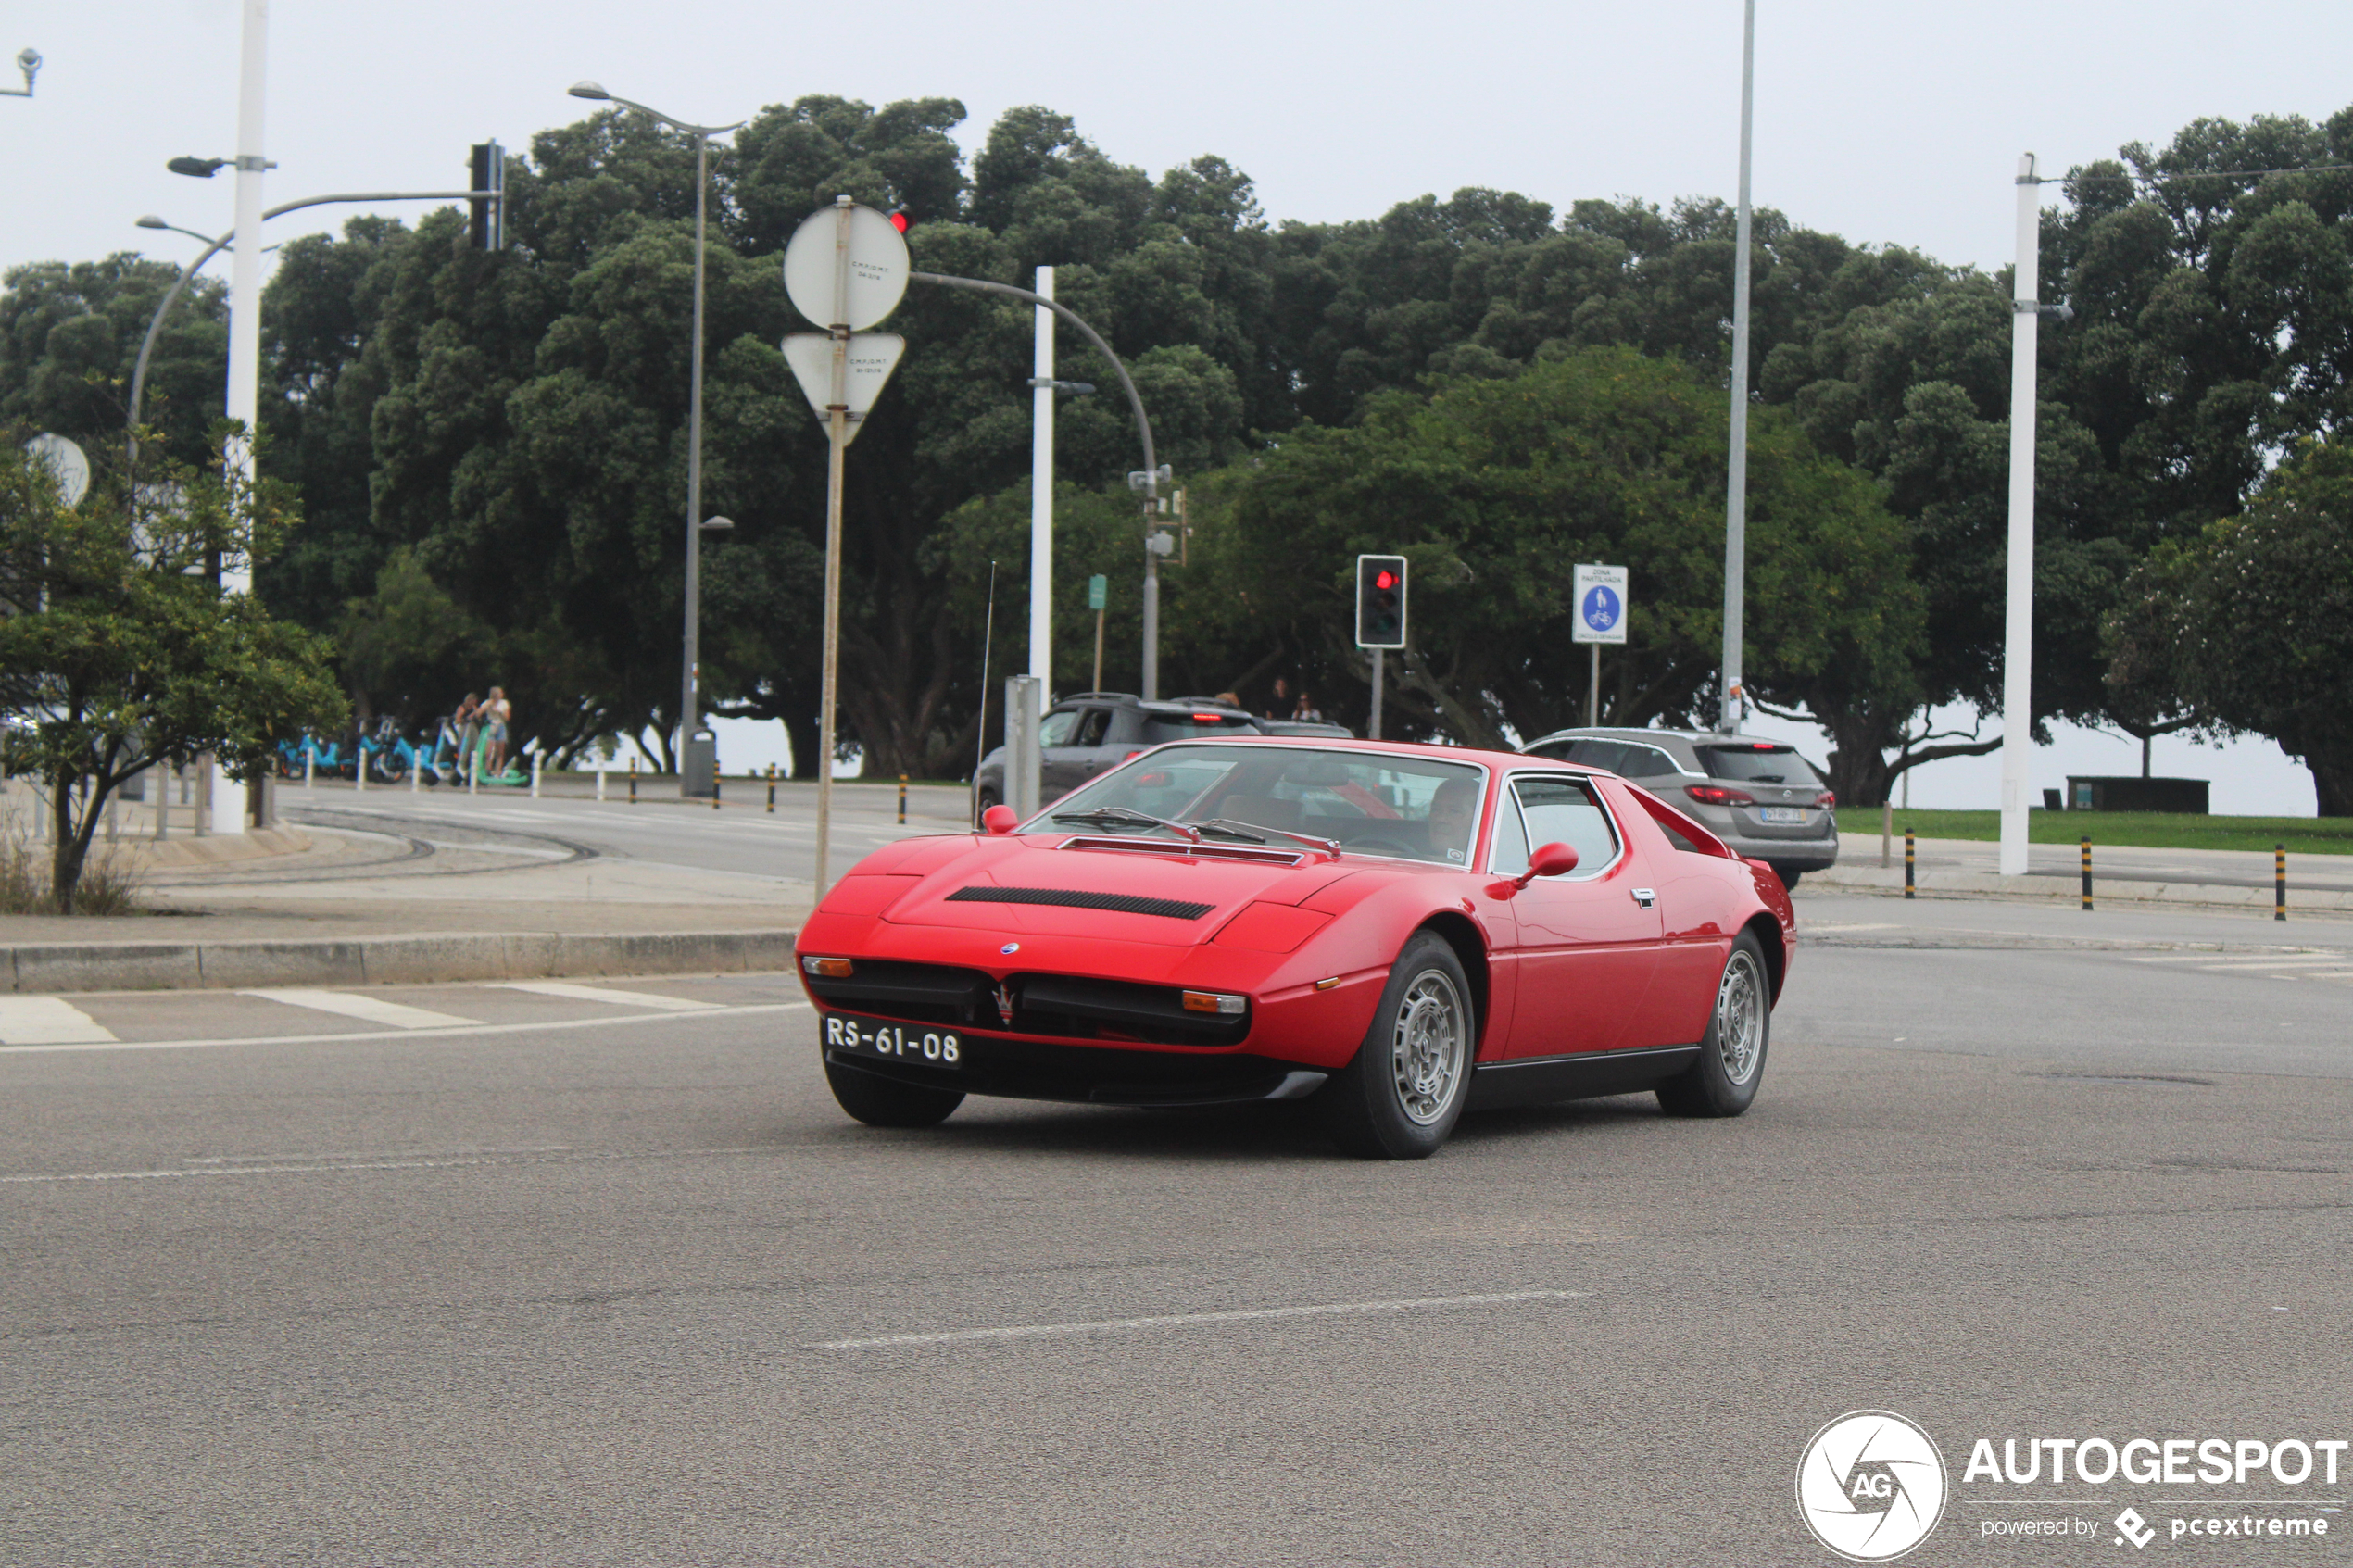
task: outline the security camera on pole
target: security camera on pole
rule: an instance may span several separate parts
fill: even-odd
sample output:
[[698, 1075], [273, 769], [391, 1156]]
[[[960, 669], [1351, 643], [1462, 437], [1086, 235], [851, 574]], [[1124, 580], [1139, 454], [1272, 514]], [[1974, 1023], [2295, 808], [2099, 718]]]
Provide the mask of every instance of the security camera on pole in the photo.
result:
[[829, 450], [817, 822], [813, 874], [815, 895], [822, 898], [828, 886], [830, 802], [836, 728], [843, 489], [846, 450], [905, 350], [903, 337], [862, 331], [887, 318], [899, 305], [909, 281], [910, 260], [903, 234], [888, 216], [844, 195], [803, 221], [786, 249], [782, 268], [789, 298], [806, 319], [830, 327], [824, 334], [795, 334], [784, 340], [783, 350], [799, 383], [828, 432]]
[[1591, 645], [1591, 659], [1588, 726], [1598, 726], [1599, 648], [1604, 644], [1624, 645], [1628, 640], [1626, 623], [1628, 569], [1622, 566], [1580, 564], [1574, 568], [1573, 581], [1576, 609], [1571, 641]]

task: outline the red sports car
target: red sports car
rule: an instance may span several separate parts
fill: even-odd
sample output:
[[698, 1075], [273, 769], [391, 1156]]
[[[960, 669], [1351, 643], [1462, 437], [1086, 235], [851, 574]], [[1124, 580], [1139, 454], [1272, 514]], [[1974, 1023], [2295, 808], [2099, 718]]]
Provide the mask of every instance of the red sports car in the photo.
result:
[[1176, 742], [1135, 757], [1023, 823], [997, 806], [981, 833], [904, 840], [870, 855], [830, 890], [801, 933], [797, 948], [832, 1091], [849, 1115], [879, 1126], [935, 1125], [971, 1093], [1148, 1107], [1315, 1098], [1341, 1148], [1366, 1157], [1417, 1158], [1435, 1151], [1466, 1109], [1651, 1090], [1676, 1114], [1736, 1116], [1754, 1099], [1793, 943], [1794, 915], [1780, 879], [1665, 802], [1613, 775], [1541, 758], [1432, 746], [1318, 739]]

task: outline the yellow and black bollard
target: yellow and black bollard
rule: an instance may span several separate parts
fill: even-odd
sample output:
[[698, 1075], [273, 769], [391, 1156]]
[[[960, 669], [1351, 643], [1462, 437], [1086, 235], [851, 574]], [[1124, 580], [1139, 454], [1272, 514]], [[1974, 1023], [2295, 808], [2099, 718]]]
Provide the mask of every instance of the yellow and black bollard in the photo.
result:
[[776, 793], [776, 765], [773, 762], [768, 767], [766, 810], [770, 815], [775, 812]]
[[2284, 922], [2286, 919], [2286, 882], [2284, 844], [2279, 843], [2275, 845], [2274, 884], [2274, 920]]
[[899, 777], [898, 798], [898, 823], [904, 826], [907, 819], [908, 775], [901, 773]]
[[630, 761], [629, 794], [628, 798], [630, 804], [635, 805], [637, 801], [637, 759], [633, 756]]
[[715, 812], [721, 809], [722, 785], [722, 776], [714, 767], [712, 806]]
[[2094, 909], [2092, 874], [2092, 841], [2087, 834], [2081, 838], [2081, 909], [2086, 911]]
[[1907, 827], [1905, 836], [1905, 897], [1909, 900], [1916, 897], [1915, 884], [1916, 872], [1916, 834], [1914, 830]]

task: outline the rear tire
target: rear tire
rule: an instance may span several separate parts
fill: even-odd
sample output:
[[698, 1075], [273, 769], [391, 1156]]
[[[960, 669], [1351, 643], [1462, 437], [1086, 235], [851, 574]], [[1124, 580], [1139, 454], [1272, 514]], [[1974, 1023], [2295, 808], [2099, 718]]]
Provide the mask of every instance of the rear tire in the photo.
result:
[[1427, 930], [1410, 938], [1393, 965], [1375, 1017], [1353, 1060], [1319, 1094], [1328, 1131], [1342, 1151], [1365, 1159], [1420, 1159], [1434, 1154], [1451, 1134], [1467, 1099], [1478, 1037], [1473, 994], [1453, 946]]
[[1655, 1092], [1665, 1112], [1673, 1115], [1693, 1117], [1729, 1117], [1743, 1114], [1752, 1104], [1762, 1078], [1769, 1038], [1771, 988], [1762, 947], [1753, 932], [1743, 930], [1729, 955], [1698, 1060], [1683, 1073], [1658, 1086]]
[[975, 826], [981, 825], [987, 812], [995, 806], [1002, 803], [997, 791], [984, 787], [976, 791], [974, 822]]
[[903, 1083], [826, 1060], [824, 1065], [828, 1085], [840, 1108], [853, 1118], [868, 1125], [895, 1128], [924, 1128], [937, 1125], [951, 1115], [965, 1097], [962, 1092], [930, 1088]]
[[1785, 891], [1793, 892], [1805, 872], [1803, 868], [1793, 868], [1773, 863], [1772, 869], [1782, 883]]

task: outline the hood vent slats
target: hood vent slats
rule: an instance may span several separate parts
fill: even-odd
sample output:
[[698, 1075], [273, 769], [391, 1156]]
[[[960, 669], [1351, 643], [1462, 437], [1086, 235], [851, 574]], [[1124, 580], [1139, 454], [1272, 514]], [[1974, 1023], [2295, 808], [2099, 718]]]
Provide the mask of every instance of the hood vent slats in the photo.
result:
[[1115, 893], [974, 884], [947, 895], [947, 901], [1057, 906], [1154, 916], [1185, 921], [1198, 920], [1216, 907], [1213, 904]]

